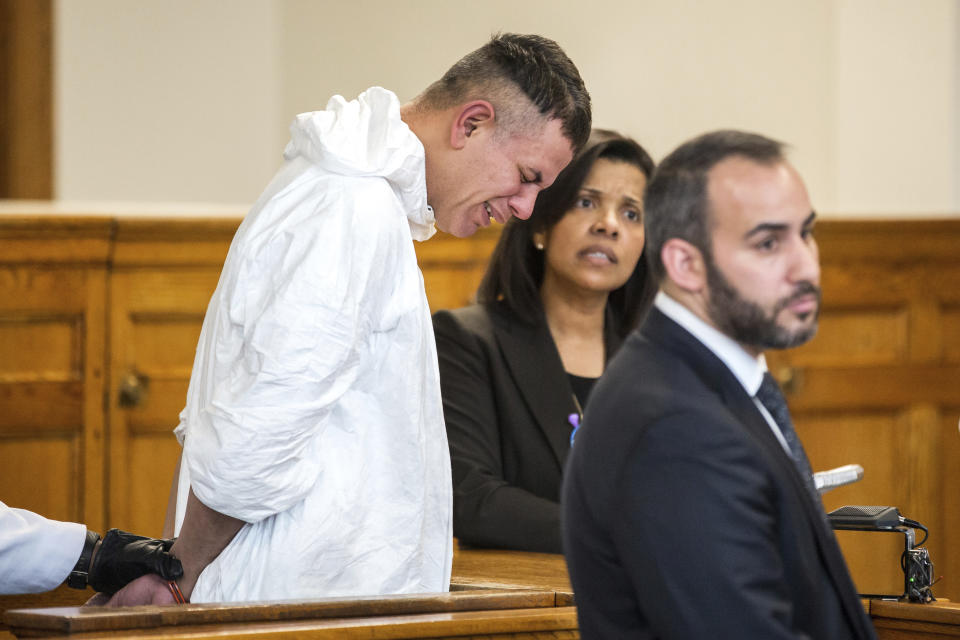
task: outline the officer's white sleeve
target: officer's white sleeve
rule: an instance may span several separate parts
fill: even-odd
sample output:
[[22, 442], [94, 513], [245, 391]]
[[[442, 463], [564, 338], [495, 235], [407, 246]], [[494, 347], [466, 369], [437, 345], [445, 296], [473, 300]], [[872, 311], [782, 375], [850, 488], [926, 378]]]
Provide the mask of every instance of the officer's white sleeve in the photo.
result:
[[27, 510], [11, 508], [0, 502], [0, 594], [33, 593], [54, 589], [65, 580], [80, 556], [86, 538], [86, 527], [80, 524], [50, 520]]

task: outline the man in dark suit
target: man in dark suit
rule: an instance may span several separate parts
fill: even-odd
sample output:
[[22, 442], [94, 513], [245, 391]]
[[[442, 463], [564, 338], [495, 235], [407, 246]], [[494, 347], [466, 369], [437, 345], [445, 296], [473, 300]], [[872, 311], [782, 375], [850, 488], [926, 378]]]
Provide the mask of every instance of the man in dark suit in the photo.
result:
[[599, 382], [567, 465], [564, 487], [564, 544], [576, 597], [582, 638], [874, 638], [873, 627], [864, 613], [814, 487], [808, 463], [778, 389], [766, 370], [763, 350], [799, 346], [815, 334], [820, 303], [818, 250], [813, 234], [815, 215], [799, 173], [784, 159], [782, 144], [755, 134], [721, 130], [698, 137], [675, 150], [657, 169], [645, 196], [646, 253], [661, 288], [652, 311], [638, 331], [630, 336]]

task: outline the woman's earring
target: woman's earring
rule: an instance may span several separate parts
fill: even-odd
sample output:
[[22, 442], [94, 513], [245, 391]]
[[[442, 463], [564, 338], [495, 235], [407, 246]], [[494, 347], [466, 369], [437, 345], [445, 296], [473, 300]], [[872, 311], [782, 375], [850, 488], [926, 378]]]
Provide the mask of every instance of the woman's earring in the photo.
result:
[[539, 242], [535, 243], [535, 248], [538, 250], [542, 251], [544, 249], [544, 245], [542, 242]]

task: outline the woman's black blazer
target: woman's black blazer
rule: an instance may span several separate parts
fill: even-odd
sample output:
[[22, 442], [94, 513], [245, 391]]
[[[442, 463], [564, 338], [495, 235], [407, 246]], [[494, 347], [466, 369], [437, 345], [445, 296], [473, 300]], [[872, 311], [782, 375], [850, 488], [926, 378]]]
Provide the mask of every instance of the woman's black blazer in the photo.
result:
[[[576, 412], [572, 389], [542, 312], [531, 325], [520, 321], [500, 303], [437, 312], [433, 318], [437, 346], [445, 420], [451, 455], [454, 496], [454, 535], [463, 543], [475, 546], [561, 553], [560, 494], [562, 471], [570, 446], [571, 425], [569, 415]], [[608, 358], [619, 344], [607, 318], [605, 336]]]

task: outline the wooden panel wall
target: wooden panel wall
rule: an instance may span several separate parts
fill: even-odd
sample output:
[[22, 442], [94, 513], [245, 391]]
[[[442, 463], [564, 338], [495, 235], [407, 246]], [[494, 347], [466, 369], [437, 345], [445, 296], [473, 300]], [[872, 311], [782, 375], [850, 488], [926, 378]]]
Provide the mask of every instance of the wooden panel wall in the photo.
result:
[[91, 217], [53, 221], [25, 218], [0, 225], [0, 488], [0, 500], [12, 506], [28, 507], [52, 518], [85, 522], [101, 530], [104, 525], [104, 453], [105, 419], [103, 408], [106, 375], [105, 316], [108, 250], [113, 221]]
[[[824, 301], [819, 334], [811, 343], [785, 353], [767, 353], [771, 368], [787, 385], [787, 399], [815, 471], [856, 462], [865, 468], [864, 480], [824, 495], [827, 511], [845, 505], [886, 505], [898, 507], [902, 514], [931, 528], [928, 544], [938, 575], [945, 576], [933, 591], [939, 595], [960, 598], [960, 512], [956, 507], [960, 489], [960, 433], [960, 365], [958, 320], [960, 304], [960, 221], [825, 221], [818, 226]], [[858, 549], [848, 544], [845, 550], [854, 577], [889, 572], [889, 566], [878, 566], [875, 551], [888, 544], [885, 533], [857, 536]]]
[[[0, 464], [1, 500], [58, 518], [84, 520], [97, 529], [113, 526], [159, 535], [178, 446], [171, 432], [182, 408], [202, 319], [238, 219], [28, 218], [0, 215]], [[960, 600], [960, 511], [954, 507], [960, 488], [960, 221], [848, 222], [826, 220], [818, 226], [823, 268], [824, 306], [819, 336], [805, 347], [768, 355], [772, 369], [785, 383], [791, 408], [815, 470], [856, 462], [867, 470], [863, 481], [825, 495], [827, 509], [848, 504], [889, 504], [931, 528], [929, 547], [942, 582], [934, 589], [939, 596]], [[466, 241], [441, 234], [416, 248], [432, 310], [462, 306], [470, 302], [498, 234], [491, 228]], [[869, 547], [847, 553], [855, 573], [890, 571], [873, 565], [876, 555]], [[140, 386], [140, 402], [121, 397]]]
[[180, 448], [172, 433], [183, 407], [205, 310], [217, 283], [238, 219], [187, 221], [128, 218], [118, 221], [111, 275], [109, 420], [111, 427], [109, 470], [111, 481], [109, 508], [111, 526], [159, 536], [162, 529], [170, 485]]
[[462, 307], [472, 303], [489, 258], [499, 236], [499, 226], [492, 226], [481, 230], [467, 240], [440, 233], [426, 242], [416, 244], [416, 248], [419, 264], [423, 273], [426, 292], [432, 311]]

